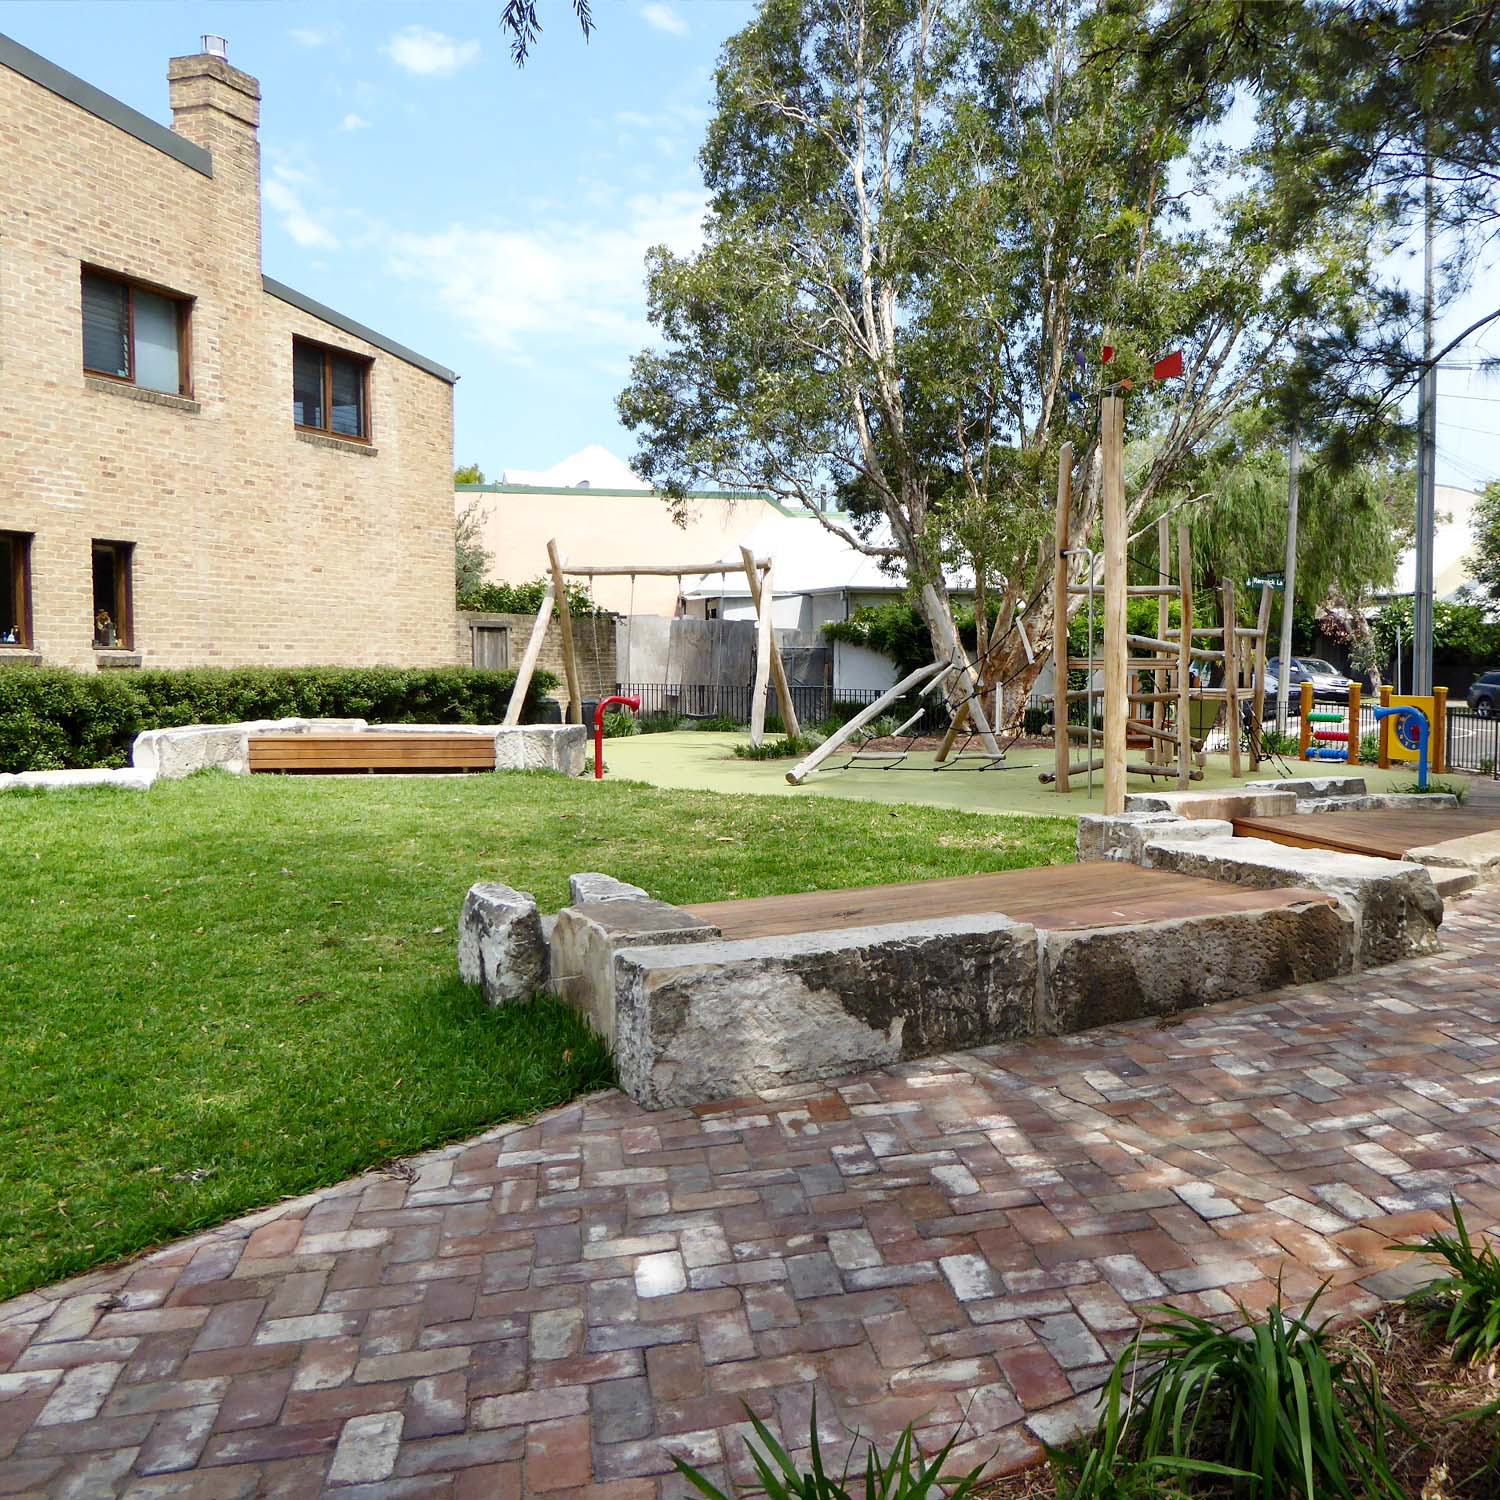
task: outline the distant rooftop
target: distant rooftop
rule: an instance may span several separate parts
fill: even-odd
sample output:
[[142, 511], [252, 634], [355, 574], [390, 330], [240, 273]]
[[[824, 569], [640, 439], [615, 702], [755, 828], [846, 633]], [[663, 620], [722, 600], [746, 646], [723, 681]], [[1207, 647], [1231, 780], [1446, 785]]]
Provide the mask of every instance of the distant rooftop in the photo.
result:
[[[475, 485], [457, 484], [456, 491], [465, 492], [556, 494], [576, 490], [591, 490], [603, 494], [625, 496], [658, 494], [622, 460], [601, 445], [593, 443], [547, 470], [531, 471], [508, 468], [502, 471], [499, 481]], [[793, 512], [776, 497], [763, 491], [749, 489], [703, 489], [688, 492], [690, 499], [757, 499], [787, 515]]]

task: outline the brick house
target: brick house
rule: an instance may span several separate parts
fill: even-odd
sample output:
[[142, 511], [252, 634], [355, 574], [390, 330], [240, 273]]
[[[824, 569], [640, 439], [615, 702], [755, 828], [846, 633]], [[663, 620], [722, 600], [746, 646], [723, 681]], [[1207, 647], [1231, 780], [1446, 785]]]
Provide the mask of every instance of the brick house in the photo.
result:
[[339, 664], [435, 665], [454, 662], [452, 431], [453, 372], [262, 275], [258, 82], [210, 52], [170, 60], [168, 76], [173, 123], [170, 130], [0, 35], [0, 570], [0, 661], [74, 667]]

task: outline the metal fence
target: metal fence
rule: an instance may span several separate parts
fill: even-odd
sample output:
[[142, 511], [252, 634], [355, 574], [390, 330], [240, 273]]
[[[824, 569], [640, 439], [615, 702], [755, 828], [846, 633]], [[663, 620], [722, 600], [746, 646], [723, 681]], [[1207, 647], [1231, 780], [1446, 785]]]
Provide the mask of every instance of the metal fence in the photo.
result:
[[[1449, 769], [1493, 777], [1500, 776], [1500, 718], [1481, 718], [1464, 707], [1449, 706], [1447, 717], [1447, 762]], [[1355, 750], [1355, 759], [1360, 760], [1360, 747], [1371, 752], [1379, 731], [1374, 712], [1379, 702], [1362, 697], [1359, 719], [1358, 736], [1360, 744]], [[1341, 713], [1345, 723], [1325, 725], [1327, 729], [1347, 731], [1347, 701], [1315, 699], [1314, 711]], [[1228, 737], [1223, 719], [1207, 738], [1205, 749], [1222, 752], [1228, 748]], [[1288, 704], [1288, 732], [1295, 740], [1300, 726], [1300, 700], [1294, 697]], [[1045, 713], [1050, 723], [1052, 708], [1051, 696], [1033, 695], [1027, 707]], [[1270, 735], [1278, 728], [1274, 709], [1262, 718], [1263, 733]]]
[[[698, 721], [720, 719], [744, 726], [750, 722], [753, 687], [704, 684], [625, 683], [617, 691], [641, 700], [640, 716], [672, 715]], [[1500, 718], [1483, 719], [1463, 707], [1448, 708], [1447, 756], [1450, 769], [1494, 777], [1500, 773]], [[791, 692], [800, 723], [811, 727], [832, 719], [846, 721], [881, 696], [879, 689], [835, 689], [830, 686], [793, 686]], [[949, 723], [949, 712], [940, 694], [896, 703], [883, 717], [902, 725], [921, 708], [921, 717], [905, 732], [913, 734], [941, 734]], [[1367, 747], [1377, 734], [1376, 703], [1364, 698], [1360, 709], [1359, 739]], [[1032, 695], [1027, 708], [1050, 723], [1053, 700], [1047, 695]], [[1222, 722], [1208, 737], [1206, 748], [1211, 751], [1227, 750], [1227, 733]], [[1296, 737], [1301, 703], [1294, 698], [1289, 704], [1288, 732]], [[1316, 699], [1318, 711], [1342, 711], [1347, 720], [1347, 704]], [[1267, 735], [1277, 729], [1274, 710], [1263, 717], [1262, 728]], [[774, 685], [770, 691], [769, 714], [780, 715]], [[592, 706], [586, 716], [592, 723]]]

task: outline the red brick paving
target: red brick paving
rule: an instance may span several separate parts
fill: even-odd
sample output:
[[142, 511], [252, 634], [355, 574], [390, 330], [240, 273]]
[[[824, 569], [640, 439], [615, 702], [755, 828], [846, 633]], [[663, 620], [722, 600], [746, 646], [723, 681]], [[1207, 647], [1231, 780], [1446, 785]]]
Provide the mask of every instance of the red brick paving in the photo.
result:
[[1358, 1312], [1404, 1287], [1417, 1267], [1388, 1253], [1388, 1237], [1424, 1231], [1458, 1192], [1478, 1227], [1500, 1221], [1500, 891], [1451, 906], [1441, 956], [1205, 1011], [1165, 1030], [1146, 1023], [905, 1066], [832, 1085], [652, 1115], [610, 1092], [416, 1161], [413, 1179], [375, 1174], [0, 1308], [0, 1494], [153, 1497], [305, 1496], [660, 1500], [687, 1492], [670, 1471], [672, 1454], [746, 1482], [744, 1403], [795, 1446], [806, 1440], [814, 1395], [825, 1439], [840, 1445], [854, 1428], [884, 1441], [913, 1421], [930, 1449], [969, 1417], [963, 1453], [1013, 1465], [1078, 1421], [1142, 1307], [1161, 1297], [1210, 1314], [1270, 1299], [1277, 1277], [1294, 1299], [1332, 1278], [1327, 1308]]

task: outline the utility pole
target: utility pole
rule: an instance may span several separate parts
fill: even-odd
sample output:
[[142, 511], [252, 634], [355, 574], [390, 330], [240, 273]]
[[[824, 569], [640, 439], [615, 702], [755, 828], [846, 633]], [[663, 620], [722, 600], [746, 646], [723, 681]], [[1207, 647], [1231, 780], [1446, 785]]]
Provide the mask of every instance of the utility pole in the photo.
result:
[[1288, 512], [1279, 654], [1280, 667], [1277, 679], [1276, 716], [1278, 734], [1287, 734], [1289, 683], [1292, 655], [1293, 607], [1295, 596], [1301, 455], [1300, 434], [1295, 425], [1291, 434], [1289, 456]]
[[1415, 696], [1431, 695], [1433, 687], [1434, 534], [1435, 530], [1435, 429], [1436, 373], [1434, 358], [1434, 188], [1430, 143], [1427, 148], [1424, 199], [1424, 263], [1423, 358], [1418, 407], [1419, 446], [1415, 546], [1414, 620], [1411, 689]]

